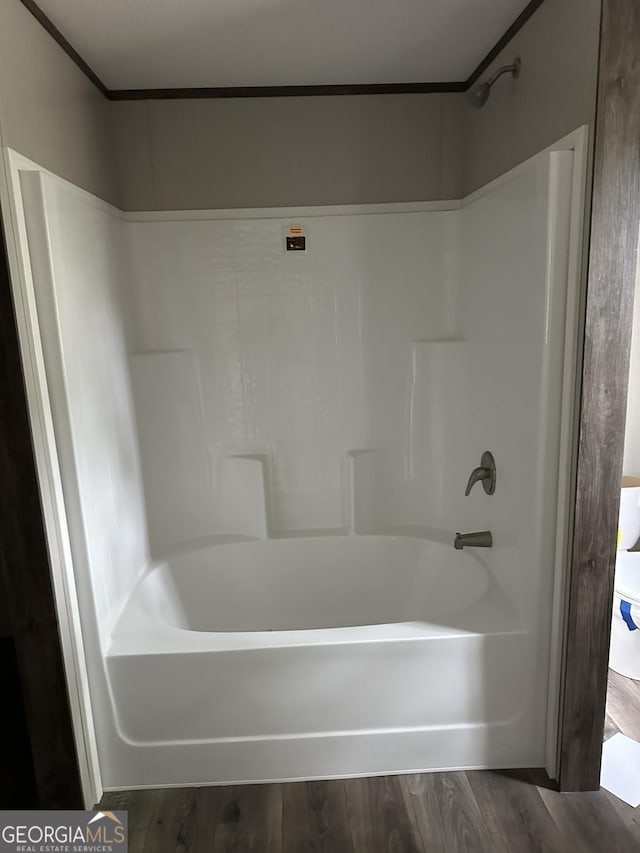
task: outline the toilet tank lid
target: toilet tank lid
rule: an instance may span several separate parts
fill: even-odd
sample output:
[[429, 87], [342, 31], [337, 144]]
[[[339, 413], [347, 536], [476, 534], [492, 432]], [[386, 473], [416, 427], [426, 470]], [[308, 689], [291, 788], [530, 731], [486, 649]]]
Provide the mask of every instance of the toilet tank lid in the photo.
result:
[[615, 573], [615, 594], [628, 601], [640, 607], [640, 552], [618, 551], [617, 553]]

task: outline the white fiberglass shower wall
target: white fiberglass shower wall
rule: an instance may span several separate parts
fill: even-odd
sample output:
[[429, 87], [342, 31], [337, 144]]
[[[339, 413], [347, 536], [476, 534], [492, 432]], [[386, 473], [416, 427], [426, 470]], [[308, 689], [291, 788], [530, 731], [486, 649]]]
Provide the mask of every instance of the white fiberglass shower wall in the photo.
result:
[[[337, 208], [120, 215], [56, 178], [21, 163], [25, 227], [39, 323], [82, 614], [103, 779], [106, 787], [315, 777], [470, 766], [554, 766], [554, 582], [564, 507], [558, 500], [568, 460], [568, 383], [572, 384], [573, 312], [580, 253], [584, 133], [577, 133], [461, 202]], [[487, 448], [496, 455], [497, 493], [488, 497], [479, 485], [465, 498], [467, 478]], [[454, 551], [455, 531], [493, 532], [493, 549]], [[285, 237], [291, 227], [304, 230], [306, 252], [285, 252]], [[115, 547], [119, 533], [136, 528], [125, 549]], [[101, 601], [108, 589], [117, 591], [105, 614]]]
[[[160, 221], [130, 222], [129, 238], [133, 262], [133, 312], [137, 349], [132, 365], [150, 522], [154, 551], [215, 533], [254, 533], [255, 518], [229, 519], [229, 490], [235, 459], [247, 456], [263, 467], [269, 530], [274, 535], [299, 535], [300, 531], [347, 532], [363, 514], [362, 501], [367, 501], [368, 527], [434, 522], [440, 494], [420, 476], [428, 459], [438, 455], [438, 423], [430, 430], [422, 411], [429, 404], [431, 361], [423, 352], [438, 353], [452, 340], [453, 308], [449, 301], [457, 286], [460, 220], [458, 211], [433, 211], [416, 206], [394, 213], [389, 208], [292, 212], [288, 215], [214, 214], [194, 221], [163, 215]], [[308, 248], [306, 252], [284, 252], [287, 227], [303, 228]], [[375, 481], [362, 484], [366, 495], [350, 495], [361, 468], [364, 477], [381, 476], [379, 494], [371, 494]], [[252, 486], [262, 489], [260, 476]]]

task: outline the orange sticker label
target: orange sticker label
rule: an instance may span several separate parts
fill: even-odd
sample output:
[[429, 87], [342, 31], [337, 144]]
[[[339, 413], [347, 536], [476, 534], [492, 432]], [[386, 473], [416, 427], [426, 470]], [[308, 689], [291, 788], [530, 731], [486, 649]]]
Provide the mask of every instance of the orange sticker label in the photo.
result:
[[290, 235], [302, 235], [303, 233], [303, 228], [301, 227], [291, 227], [288, 229]]

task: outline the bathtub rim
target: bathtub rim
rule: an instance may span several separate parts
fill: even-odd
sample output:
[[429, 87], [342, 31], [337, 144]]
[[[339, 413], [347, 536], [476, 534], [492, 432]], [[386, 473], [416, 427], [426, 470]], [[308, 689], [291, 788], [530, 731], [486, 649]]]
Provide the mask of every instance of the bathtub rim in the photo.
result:
[[[152, 613], [142, 599], [145, 583], [153, 572], [168, 566], [172, 558], [225, 545], [259, 544], [263, 542], [299, 539], [310, 542], [316, 539], [338, 538], [351, 539], [351, 534], [333, 531], [311, 535], [305, 531], [301, 536], [279, 536], [264, 540], [246, 537], [214, 536], [173, 547], [151, 564], [136, 585], [113, 630], [106, 658], [126, 656], [205, 653], [305, 646], [404, 641], [423, 641], [432, 638], [457, 638], [481, 635], [487, 636], [514, 633], [527, 633], [528, 629], [494, 576], [488, 563], [475, 555], [480, 570], [487, 573], [487, 587], [483, 595], [470, 605], [448, 616], [444, 625], [433, 622], [399, 622], [323, 628], [263, 631], [202, 631], [173, 625]], [[418, 528], [414, 531], [405, 527], [356, 535], [360, 538], [379, 537], [421, 539], [441, 546], [446, 543], [441, 536], [433, 538], [431, 529]]]

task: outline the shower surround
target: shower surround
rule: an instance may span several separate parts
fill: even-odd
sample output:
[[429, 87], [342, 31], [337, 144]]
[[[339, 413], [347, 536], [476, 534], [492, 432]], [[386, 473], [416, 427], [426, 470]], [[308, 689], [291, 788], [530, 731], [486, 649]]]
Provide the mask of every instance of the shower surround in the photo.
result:
[[[562, 390], [571, 372], [583, 176], [573, 148], [585, 135], [577, 134], [461, 202], [283, 210], [175, 212], [125, 215], [17, 158], [15, 192], [29, 248], [25, 255], [44, 360], [83, 629], [103, 781], [107, 788], [335, 776], [460, 767], [552, 766], [554, 730], [554, 579], [561, 542], [562, 478], [568, 466], [567, 404]], [[499, 472], [495, 496], [477, 489], [464, 498], [467, 477], [487, 448], [493, 451]], [[455, 531], [492, 530], [495, 547], [478, 552], [453, 550]], [[285, 236], [291, 226], [304, 230], [307, 252], [285, 252]]]
[[[264, 480], [256, 473], [251, 484], [258, 492], [265, 483], [269, 530], [278, 535], [310, 530], [345, 531], [351, 526], [350, 469], [368, 481], [362, 491], [379, 490], [380, 494], [363, 496], [383, 523], [438, 523], [442, 476], [428, 484], [422, 475], [428, 460], [444, 455], [447, 436], [426, 414], [435, 394], [442, 398], [450, 377], [458, 387], [462, 378], [444, 375], [460, 362], [456, 309], [460, 218], [457, 211], [422, 211], [416, 205], [404, 212], [319, 211], [319, 216], [293, 210], [289, 216], [223, 219], [129, 222], [135, 347], [132, 374], [153, 551], [160, 554], [166, 547], [214, 533], [243, 533], [238, 518], [228, 519], [229, 499], [245, 503], [229, 480], [248, 475], [248, 464], [230, 461], [247, 456], [262, 463]], [[285, 234], [290, 226], [305, 230], [307, 252], [285, 252]], [[242, 508], [251, 527], [256, 509]], [[364, 512], [359, 501], [355, 501], [355, 514]]]

